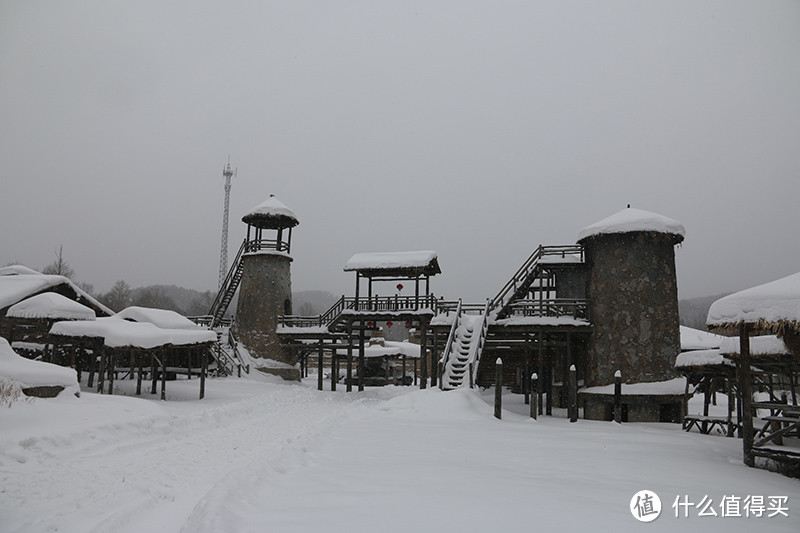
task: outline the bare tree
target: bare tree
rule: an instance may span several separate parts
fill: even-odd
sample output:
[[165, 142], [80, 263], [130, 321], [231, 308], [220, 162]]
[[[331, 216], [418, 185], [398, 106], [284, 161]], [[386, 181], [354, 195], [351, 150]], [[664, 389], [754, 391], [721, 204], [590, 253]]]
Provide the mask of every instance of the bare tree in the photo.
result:
[[44, 274], [53, 274], [67, 277], [68, 278], [74, 278], [75, 272], [63, 257], [63, 246], [60, 245], [56, 254], [56, 260], [52, 263], [43, 268], [41, 272]]
[[123, 309], [129, 305], [131, 300], [131, 290], [128, 284], [123, 280], [118, 280], [114, 284], [109, 292], [102, 297], [108, 307], [117, 312]]

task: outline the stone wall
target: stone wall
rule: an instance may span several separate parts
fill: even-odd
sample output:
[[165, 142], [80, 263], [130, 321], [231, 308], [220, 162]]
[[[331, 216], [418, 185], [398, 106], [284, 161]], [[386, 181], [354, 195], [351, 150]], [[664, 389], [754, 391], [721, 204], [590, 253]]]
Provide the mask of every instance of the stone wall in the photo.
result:
[[286, 379], [300, 379], [299, 369], [294, 368], [297, 362], [295, 354], [291, 349], [281, 346], [277, 334], [278, 316], [292, 313], [290, 264], [292, 260], [287, 254], [261, 252], [243, 256], [243, 276], [241, 281], [236, 316], [236, 321], [239, 341], [245, 346], [253, 357], [269, 360], [262, 365], [255, 363], [258, 370], [282, 376]]
[[675, 357], [680, 351], [679, 321], [673, 235], [653, 232], [638, 232], [599, 235], [587, 239], [583, 242], [590, 271], [589, 291], [593, 330], [590, 344], [586, 386], [613, 384], [615, 371], [620, 370], [626, 383], [662, 381], [675, 377], [674, 368]]

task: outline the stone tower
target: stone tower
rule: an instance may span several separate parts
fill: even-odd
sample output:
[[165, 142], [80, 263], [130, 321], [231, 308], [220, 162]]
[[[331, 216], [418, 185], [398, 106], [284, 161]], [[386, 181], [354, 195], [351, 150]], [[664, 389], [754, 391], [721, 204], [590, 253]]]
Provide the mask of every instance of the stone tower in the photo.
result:
[[273, 195], [265, 201], [248, 212], [242, 219], [247, 225], [247, 244], [242, 259], [242, 276], [235, 321], [240, 342], [246, 347], [254, 361], [255, 368], [263, 372], [278, 375], [288, 380], [300, 380], [300, 373], [295, 354], [291, 349], [281, 346], [277, 334], [278, 316], [292, 313], [292, 299], [290, 265], [293, 259], [290, 255], [292, 228], [299, 224], [297, 216]]
[[586, 260], [590, 270], [588, 294], [591, 302], [592, 328], [588, 358], [586, 381], [588, 387], [607, 385], [614, 382], [614, 373], [620, 369], [625, 383], [642, 383], [668, 380], [676, 376], [673, 369], [676, 356], [680, 351], [680, 339], [674, 246], [684, 240], [685, 230], [679, 222], [657, 214], [629, 207], [580, 231], [577, 242], [584, 246]]

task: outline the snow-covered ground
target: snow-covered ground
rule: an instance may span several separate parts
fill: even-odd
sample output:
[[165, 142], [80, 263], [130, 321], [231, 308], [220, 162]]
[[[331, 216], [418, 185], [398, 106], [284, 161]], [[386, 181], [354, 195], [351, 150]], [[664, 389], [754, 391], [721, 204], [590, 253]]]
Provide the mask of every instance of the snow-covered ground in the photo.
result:
[[[118, 532], [289, 531], [440, 531], [655, 531], [800, 531], [800, 481], [742, 465], [741, 440], [681, 431], [679, 425], [579, 421], [571, 425], [564, 417], [527, 418], [521, 396], [505, 395], [503, 420], [492, 418], [491, 392], [422, 390], [411, 387], [368, 388], [365, 392], [315, 391], [315, 375], [298, 386], [264, 377], [209, 379], [205, 400], [197, 401], [198, 380], [168, 383], [168, 402], [123, 396], [100, 396], [84, 390], [80, 398], [67, 395], [0, 406], [0, 531]], [[634, 494], [644, 488], [656, 492], [664, 505], [660, 517], [649, 525], [636, 521], [628, 508]], [[707, 496], [717, 516], [699, 517], [700, 507], [682, 507], [678, 519], [672, 506], [676, 498], [698, 504]], [[744, 499], [763, 496], [764, 515], [745, 517]], [[742, 517], [722, 516], [723, 498], [734, 512], [736, 501]], [[134, 383], [116, 380], [115, 387], [131, 392]]]

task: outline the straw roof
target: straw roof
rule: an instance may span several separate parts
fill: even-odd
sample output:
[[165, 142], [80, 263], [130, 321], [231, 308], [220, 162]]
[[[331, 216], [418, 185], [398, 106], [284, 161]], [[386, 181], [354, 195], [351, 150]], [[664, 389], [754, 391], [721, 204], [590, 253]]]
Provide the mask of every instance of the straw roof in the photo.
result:
[[272, 194], [268, 199], [252, 209], [242, 217], [242, 221], [252, 226], [264, 229], [272, 229], [291, 228], [298, 225], [299, 221], [294, 212], [290, 209]]
[[714, 302], [710, 307], [707, 318], [707, 325], [711, 328], [733, 330], [742, 325], [749, 325], [759, 330], [782, 334], [788, 330], [800, 333], [800, 272], [792, 275], [761, 285], [732, 294]]

